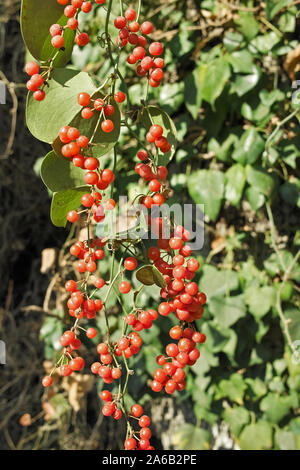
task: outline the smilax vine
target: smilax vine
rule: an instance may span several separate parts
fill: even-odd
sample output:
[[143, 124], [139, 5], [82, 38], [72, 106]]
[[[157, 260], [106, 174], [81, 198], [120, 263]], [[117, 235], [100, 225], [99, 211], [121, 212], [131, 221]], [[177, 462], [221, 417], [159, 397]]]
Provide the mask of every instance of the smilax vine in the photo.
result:
[[[139, 332], [150, 328], [159, 316], [177, 315], [178, 323], [169, 330], [171, 341], [156, 359], [159, 368], [153, 370], [152, 391], [172, 394], [185, 388], [186, 367], [195, 364], [201, 354], [196, 345], [205, 342], [206, 336], [197, 330], [194, 321], [202, 316], [206, 297], [193, 280], [200, 263], [192, 256], [189, 231], [169, 218], [160, 215], [159, 209], [167, 200], [171, 192], [167, 181], [168, 171], [166, 166], [175, 152], [176, 130], [169, 116], [157, 107], [148, 105], [148, 89], [159, 86], [164, 76], [163, 44], [152, 40], [153, 26], [151, 22], [140, 20], [140, 1], [136, 9], [123, 7], [122, 0], [119, 5], [119, 16], [112, 17], [112, 0], [97, 0], [93, 2], [80, 0], [43, 0], [43, 8], [39, 0], [22, 0], [22, 35], [32, 58], [26, 65], [28, 95], [26, 110], [27, 125], [34, 136], [53, 147], [41, 164], [41, 178], [52, 194], [51, 219], [56, 226], [63, 227], [69, 222], [85, 228], [86, 237], [71, 244], [70, 254], [78, 259], [73, 279], [66, 279], [65, 288], [70, 295], [66, 306], [75, 323], [60, 336], [61, 353], [50, 374], [41, 380], [45, 388], [53, 384], [52, 374], [57, 368], [62, 377], [82, 370], [87, 365], [79, 353], [83, 336], [100, 339], [96, 349], [99, 359], [90, 365], [91, 372], [103, 380], [105, 384], [118, 383], [112, 390], [103, 389], [99, 397], [104, 401], [103, 415], [126, 420], [127, 428], [124, 445], [125, 449], [151, 450], [150, 417], [144, 414], [140, 403], [127, 408], [125, 398], [129, 378], [135, 371], [130, 369], [130, 357], [138, 354], [143, 342]], [[135, 166], [136, 174], [148, 184], [146, 194], [138, 194], [139, 204], [146, 210], [148, 229], [153, 236], [147, 250], [142, 238], [120, 238], [116, 235], [103, 237], [96, 236], [96, 227], [103, 222], [108, 212], [118, 210], [116, 189], [114, 183], [117, 173], [118, 154], [122, 152], [117, 146], [120, 130], [123, 126], [137, 142], [136, 155], [139, 161]], [[71, 55], [74, 43], [81, 48], [90, 43], [88, 34], [80, 30], [81, 13], [87, 13], [100, 8], [106, 9], [105, 31], [98, 31], [99, 46], [104, 48], [112, 70], [103, 83], [96, 85], [88, 73], [66, 67]], [[125, 80], [119, 68], [121, 61], [129, 67], [136, 67], [136, 75], [147, 82], [147, 92], [138, 110], [131, 106]], [[113, 291], [123, 313], [123, 329], [121, 337], [116, 341], [111, 339], [110, 313], [106, 303]], [[157, 284], [161, 289], [161, 302], [156, 310], [138, 304], [138, 296], [144, 286]], [[123, 299], [132, 289], [132, 284], [126, 278], [126, 273], [134, 272], [141, 286], [133, 293], [133, 301], [130, 313], [126, 310]], [[106, 331], [99, 331], [87, 323], [98, 315], [105, 316]], [[101, 278], [101, 260], [106, 256], [110, 261], [110, 276], [107, 281]], [[101, 156], [111, 154], [111, 161], [107, 168], [101, 163]], [[136, 126], [144, 128], [144, 140], [140, 140], [135, 130]], [[117, 85], [125, 91], [116, 90]]]

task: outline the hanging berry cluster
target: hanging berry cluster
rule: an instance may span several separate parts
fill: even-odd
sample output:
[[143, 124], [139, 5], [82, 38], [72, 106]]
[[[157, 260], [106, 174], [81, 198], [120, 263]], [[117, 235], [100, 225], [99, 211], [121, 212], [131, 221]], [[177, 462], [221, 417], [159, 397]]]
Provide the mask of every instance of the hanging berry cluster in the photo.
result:
[[[71, 223], [86, 227], [86, 239], [75, 241], [69, 248], [70, 254], [76, 261], [75, 265], [76, 277], [66, 280], [65, 288], [69, 295], [67, 306], [72, 325], [60, 337], [61, 353], [51, 373], [41, 381], [46, 388], [53, 384], [53, 372], [57, 369], [62, 377], [82, 371], [86, 366], [84, 358], [80, 354], [82, 335], [99, 341], [95, 352], [99, 357], [89, 366], [92, 373], [108, 385], [117, 383], [117, 390], [102, 390], [100, 397], [103, 402], [102, 414], [117, 420], [125, 418], [127, 425], [124, 447], [128, 450], [151, 450], [150, 417], [144, 414], [142, 406], [137, 403], [128, 410], [125, 400], [129, 378], [135, 372], [129, 368], [129, 359], [139, 353], [143, 343], [140, 331], [150, 329], [157, 318], [172, 315], [179, 321], [169, 332], [172, 342], [166, 345], [165, 354], [157, 355], [156, 362], [160, 367], [153, 371], [152, 391], [159, 392], [163, 389], [168, 395], [185, 389], [186, 367], [194, 365], [200, 356], [198, 345], [205, 342], [206, 336], [198, 331], [195, 321], [202, 317], [206, 297], [193, 280], [199, 267], [199, 262], [192, 255], [192, 250], [189, 245], [190, 233], [185, 227], [156, 214], [153, 210], [166, 202], [171, 192], [167, 179], [168, 171], [165, 165], [159, 164], [159, 154], [165, 158], [173, 151], [174, 135], [172, 126], [166, 127], [164, 123], [170, 119], [167, 115], [158, 123], [156, 119], [162, 111], [154, 116], [144, 100], [141, 107], [142, 120], [145, 130], [145, 138], [141, 140], [132, 128], [135, 123], [129, 123], [130, 107], [129, 94], [114, 90], [118, 79], [127, 92], [126, 84], [118, 67], [122, 49], [128, 45], [134, 46], [127, 58], [127, 64], [137, 64], [136, 73], [147, 80], [147, 86], [157, 87], [163, 79], [163, 47], [161, 43], [154, 41], [147, 45], [153, 30], [153, 25], [148, 21], [139, 24], [137, 12], [132, 8], [128, 8], [123, 15], [123, 6], [121, 1], [121, 14], [113, 20], [118, 33], [114, 52], [108, 28], [113, 0], [108, 0], [105, 32], [104, 37], [113, 72], [101, 86], [92, 93], [83, 89], [74, 96], [75, 105], [80, 107], [75, 126], [70, 122], [65, 122], [57, 130], [57, 139], [53, 148], [63, 163], [81, 171], [80, 200], [73, 209], [66, 211], [65, 219]], [[110, 167], [104, 167], [96, 153], [99, 132], [110, 135], [117, 131], [114, 123], [122, 103], [128, 107], [121, 123], [138, 143], [136, 173], [147, 185], [145, 193], [138, 195], [139, 203], [145, 208], [149, 234], [155, 235], [147, 250], [142, 239], [134, 240], [130, 238], [121, 241], [111, 236], [101, 238], [94, 235], [95, 224], [103, 222], [108, 211], [116, 210], [115, 187], [117, 152], [114, 145], [114, 159]], [[55, 70], [55, 61], [64, 50], [64, 33], [67, 28], [76, 32], [75, 41], [81, 47], [89, 42], [88, 34], [78, 31], [78, 11], [89, 13], [93, 8], [92, 2], [80, 0], [56, 0], [64, 8], [63, 12], [67, 20], [65, 26], [58, 24], [50, 25], [51, 44], [55, 51], [48, 62], [41, 65], [46, 70], [40, 74], [40, 66], [33, 60], [24, 67], [30, 78], [26, 85], [36, 101], [41, 101], [48, 95], [45, 91]], [[123, 312], [122, 333], [118, 339], [112, 339], [107, 304], [113, 291]], [[161, 300], [156, 310], [138, 304], [138, 296], [144, 285], [159, 284]], [[133, 271], [141, 284], [134, 292], [131, 311], [127, 311], [122, 297], [133, 290], [133, 285], [125, 276]], [[99, 315], [105, 317], [106, 331], [100, 331], [86, 324]], [[101, 277], [101, 262], [106, 256], [110, 259], [110, 273], [108, 281]], [[95, 4], [103, 5], [106, 0], [95, 0]], [[84, 134], [81, 129], [86, 129], [89, 122], [92, 127]], [[117, 61], [112, 54], [118, 55]]]

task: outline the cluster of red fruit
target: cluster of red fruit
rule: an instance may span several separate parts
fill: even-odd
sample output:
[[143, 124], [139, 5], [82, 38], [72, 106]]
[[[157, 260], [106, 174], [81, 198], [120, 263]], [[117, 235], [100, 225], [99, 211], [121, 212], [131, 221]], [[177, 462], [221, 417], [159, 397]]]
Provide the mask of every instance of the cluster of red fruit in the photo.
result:
[[[75, 242], [70, 248], [70, 253], [79, 259], [77, 264], [77, 268], [78, 272], [83, 273], [87, 271], [91, 273], [95, 272], [97, 268], [96, 261], [101, 261], [104, 257], [104, 252], [102, 248], [104, 247], [106, 242], [99, 239], [95, 239], [91, 241], [90, 246], [87, 242], [79, 241]], [[100, 288], [104, 285], [104, 281], [97, 279], [95, 282], [95, 287]], [[71, 292], [73, 292], [71, 289], [74, 288], [74, 292], [77, 290], [74, 286], [73, 281], [67, 281], [72, 283], [72, 288], [66, 285], [66, 289]], [[72, 307], [71, 310], [75, 310]]]
[[[66, 5], [64, 9], [64, 15], [68, 18], [67, 23], [64, 27], [59, 24], [55, 24], [51, 25], [50, 29], [50, 33], [52, 37], [51, 42], [52, 46], [57, 49], [60, 49], [64, 47], [64, 40], [63, 33], [66, 28], [76, 31], [78, 30], [78, 22], [77, 17], [80, 11], [84, 13], [89, 13], [92, 9], [92, 5], [91, 1], [75, 0], [57, 0], [60, 5]], [[78, 31], [75, 40], [78, 46], [84, 46], [89, 43], [89, 37], [87, 33], [82, 33]], [[100, 4], [104, 4], [106, 0], [95, 0], [96, 3]]]
[[70, 297], [67, 302], [68, 307], [70, 316], [75, 317], [79, 319], [84, 317], [88, 319], [93, 319], [96, 315], [96, 313], [102, 309], [103, 305], [102, 301], [99, 299], [94, 300], [90, 298], [84, 293], [77, 287], [77, 283], [73, 280], [68, 280], [65, 285], [66, 290], [71, 293]]
[[[135, 46], [127, 58], [127, 61], [130, 65], [138, 63], [136, 70], [137, 75], [142, 77], [147, 75], [149, 79], [149, 83], [151, 87], [158, 87], [160, 84], [164, 74], [162, 69], [164, 66], [164, 60], [159, 57], [163, 52], [163, 45], [159, 42], [152, 42], [149, 46], [147, 56], [145, 48], [147, 44], [147, 40], [145, 37], [153, 32], [153, 24], [147, 20], [140, 25], [136, 20], [136, 11], [129, 7], [125, 12], [124, 16], [119, 16], [115, 18], [114, 23], [115, 27], [119, 30], [117, 41], [117, 45], [123, 47], [128, 43]], [[136, 34], [140, 31], [141, 35]]]
[[33, 92], [33, 96], [36, 101], [41, 101], [45, 98], [45, 93], [43, 89], [42, 89], [44, 85], [44, 80], [43, 76], [39, 73], [39, 67], [38, 63], [34, 61], [31, 61], [26, 64], [25, 69], [25, 71], [30, 77], [31, 78], [27, 81], [26, 86], [28, 90]]
[[[152, 434], [149, 427], [150, 423], [150, 419], [148, 415], [143, 415], [143, 408], [140, 404], [135, 404], [131, 406], [131, 413], [128, 417], [134, 420], [138, 420], [138, 424], [141, 430], [135, 432], [130, 424], [130, 427], [129, 435], [124, 443], [125, 450], [154, 450], [154, 447], [150, 445], [150, 439]], [[114, 397], [109, 390], [104, 390], [100, 393], [100, 397], [105, 403], [102, 409], [103, 416], [111, 416], [117, 420], [121, 418], [123, 413], [122, 413], [121, 409], [117, 407], [117, 404], [119, 399], [118, 394]]]
[[164, 367], [155, 370], [151, 387], [154, 392], [160, 392], [164, 386], [165, 393], [172, 394], [177, 390], [181, 391], [185, 389], [185, 375], [184, 367], [194, 365], [200, 356], [200, 351], [196, 348], [196, 343], [204, 343], [206, 339], [205, 335], [189, 327], [183, 328], [182, 326], [176, 325], [170, 329], [169, 335], [173, 340], [178, 340], [178, 344], [174, 343], [169, 343], [166, 347], [166, 357], [160, 354], [156, 359], [157, 364]]
[[[80, 356], [72, 357], [72, 351], [80, 349], [82, 343], [73, 329], [71, 330], [66, 330], [60, 338], [59, 341], [63, 349], [61, 358], [59, 363], [65, 362], [67, 363], [59, 365], [59, 372], [61, 376], [67, 376], [71, 375], [75, 371], [79, 371], [83, 369], [85, 365], [84, 359]], [[86, 331], [86, 335], [89, 339], [96, 337], [98, 332], [95, 328], [90, 327]], [[48, 387], [52, 385], [53, 379], [51, 375], [43, 377], [42, 383], [44, 387]], [[69, 283], [75, 281], [68, 281]]]
[[[108, 102], [109, 96], [104, 99], [100, 98], [93, 100], [89, 94], [85, 92], [78, 93], [77, 100], [78, 104], [83, 107], [81, 114], [82, 118], [86, 119], [90, 119], [93, 115], [94, 110], [102, 113], [103, 119], [101, 124], [101, 128], [103, 132], [110, 133], [114, 129], [114, 125], [112, 121], [105, 118], [108, 116], [112, 116], [115, 110], [113, 105]], [[126, 96], [123, 92], [119, 91], [114, 94], [114, 98], [116, 102], [120, 103], [125, 102]], [[92, 107], [88, 106], [92, 103]]]
[[156, 124], [155, 124], [150, 127], [150, 128], [147, 134], [146, 133], [146, 138], [147, 142], [152, 143], [153, 143], [159, 148], [162, 153], [167, 153], [171, 150], [171, 145], [166, 137], [163, 136], [163, 129], [160, 125]]

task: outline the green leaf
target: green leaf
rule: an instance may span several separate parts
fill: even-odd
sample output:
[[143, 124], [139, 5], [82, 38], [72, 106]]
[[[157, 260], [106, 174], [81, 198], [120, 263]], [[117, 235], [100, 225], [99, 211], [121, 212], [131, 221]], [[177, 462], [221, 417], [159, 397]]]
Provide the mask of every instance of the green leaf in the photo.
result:
[[[51, 44], [51, 37], [49, 29], [52, 24], [58, 24], [65, 26], [68, 19], [64, 14], [64, 6], [60, 5], [52, 0], [22, 0], [21, 17], [21, 30], [24, 41], [29, 51], [34, 58], [40, 61], [47, 61], [55, 55], [57, 51]], [[57, 57], [54, 62], [54, 66], [61, 67], [65, 65], [70, 60], [74, 42], [75, 32], [67, 27], [63, 34], [64, 40], [64, 50], [60, 50]]]
[[209, 450], [211, 445], [212, 435], [210, 431], [200, 428], [198, 428], [191, 424], [184, 424], [178, 432], [174, 434], [172, 439], [172, 443], [176, 449], [187, 450]]
[[256, 20], [252, 12], [247, 12], [239, 11], [239, 15], [237, 19], [233, 20], [237, 26], [238, 31], [243, 34], [248, 41], [252, 39], [258, 34], [259, 30], [259, 24]]
[[234, 145], [237, 141], [239, 136], [235, 135], [237, 134], [231, 133], [225, 140], [221, 142], [220, 139], [211, 138], [209, 142], [208, 143], [208, 151], [210, 152], [214, 152], [218, 159], [225, 162], [229, 162], [231, 161], [231, 157], [232, 149]]
[[58, 157], [54, 151], [50, 151], [44, 158], [42, 162], [41, 169], [41, 177], [45, 185], [53, 192], [57, 192], [63, 190], [84, 186], [85, 184], [83, 177], [85, 172], [81, 169], [72, 164], [68, 159], [62, 157]]
[[69, 189], [61, 191], [54, 193], [51, 206], [51, 219], [53, 224], [58, 227], [65, 227], [67, 222], [67, 214], [69, 211], [76, 210], [81, 204], [81, 199], [82, 195], [86, 193], [86, 188], [81, 189], [77, 188], [78, 189]]
[[247, 181], [251, 186], [255, 187], [258, 191], [262, 193], [268, 197], [271, 197], [273, 192], [276, 188], [277, 180], [276, 176], [272, 173], [267, 172], [266, 170], [260, 167], [254, 167], [247, 165]]
[[253, 401], [257, 400], [267, 393], [267, 388], [266, 384], [259, 378], [257, 377], [254, 379], [250, 378], [246, 378], [246, 382], [248, 385], [249, 389], [250, 389], [248, 393]]
[[247, 288], [245, 292], [245, 299], [250, 311], [254, 317], [258, 318], [262, 318], [270, 309], [275, 303], [276, 295], [274, 288], [270, 286], [266, 286], [260, 287], [252, 286]]
[[240, 47], [243, 41], [243, 36], [239, 33], [237, 32], [227, 31], [224, 36], [224, 37], [223, 41], [225, 46], [228, 51], [228, 52], [232, 52]]
[[[300, 317], [299, 312], [300, 311], [295, 308], [289, 308], [284, 311], [284, 315], [288, 321], [288, 325], [289, 331], [292, 341], [296, 341], [300, 339]], [[298, 354], [299, 356], [299, 351]]]
[[219, 270], [213, 266], [205, 265], [202, 274], [199, 285], [201, 290], [206, 293], [209, 302], [213, 297], [218, 296], [224, 295], [233, 290], [237, 289], [239, 285], [238, 276], [236, 272], [232, 270]]
[[160, 153], [158, 160], [158, 165], [167, 165], [172, 158], [175, 152], [176, 148], [176, 143], [177, 135], [176, 128], [172, 120], [168, 114], [164, 111], [154, 106], [145, 107], [140, 115], [140, 120], [147, 132], [152, 124], [158, 124], [162, 126], [163, 130], [163, 136], [166, 137], [171, 145], [171, 149], [168, 153], [164, 154]]
[[160, 272], [156, 267], [152, 265], [152, 270], [154, 282], [158, 287], [162, 288], [162, 289], [166, 287], [166, 282], [164, 278]]
[[242, 74], [238, 74], [233, 82], [233, 89], [237, 94], [239, 97], [242, 96], [248, 92], [255, 87], [259, 80], [261, 75], [261, 68], [254, 64], [253, 63], [251, 73], [243, 75]]
[[261, 207], [262, 207], [265, 202], [265, 196], [256, 188], [251, 186], [246, 189], [245, 194], [250, 204], [252, 209], [256, 211], [257, 210]]
[[245, 408], [238, 406], [233, 408], [229, 407], [225, 408], [223, 415], [223, 417], [225, 421], [229, 426], [230, 430], [235, 436], [239, 435], [244, 426], [248, 424], [250, 420], [250, 416], [249, 412]]
[[246, 180], [246, 172], [244, 167], [239, 164], [233, 165], [226, 171], [226, 177], [225, 199], [235, 206], [239, 206], [238, 205], [242, 196], [242, 195]]
[[212, 62], [207, 64], [207, 68], [205, 76], [205, 81], [203, 85], [203, 98], [214, 107], [216, 99], [220, 96], [223, 91], [226, 84], [230, 77], [230, 67], [225, 57], [219, 57]]
[[289, 180], [291, 181], [287, 181], [282, 185], [281, 186], [280, 185], [279, 192], [283, 200], [287, 202], [290, 206], [294, 207], [295, 206], [300, 207], [300, 180], [294, 177]]
[[184, 101], [184, 84], [181, 82], [177, 82], [175, 83], [167, 83], [160, 88], [159, 98], [163, 108], [167, 113], [174, 114], [178, 109]]
[[280, 430], [282, 429], [277, 429], [275, 433], [275, 440], [281, 451], [282, 450], [300, 450], [300, 433], [294, 434], [290, 431]]
[[41, 102], [34, 100], [32, 93], [28, 94], [26, 106], [26, 123], [31, 133], [38, 139], [44, 142], [52, 143], [57, 137], [61, 127], [69, 124], [81, 110], [81, 106], [77, 102], [77, 94], [83, 91], [91, 94], [95, 91], [95, 87], [88, 74], [84, 72], [79, 72], [73, 69], [67, 68], [53, 70], [51, 79], [47, 90], [45, 99]]
[[223, 297], [215, 296], [210, 300], [209, 305], [209, 310], [214, 316], [218, 323], [225, 328], [229, 327], [235, 323], [241, 317], [245, 316], [246, 311], [243, 294], [238, 296], [228, 297]]
[[220, 210], [224, 191], [224, 175], [221, 171], [213, 170], [200, 170], [191, 174], [188, 179], [188, 191], [193, 200], [198, 204], [204, 204], [204, 211], [212, 221], [216, 220]]
[[258, 450], [271, 449], [273, 442], [273, 432], [271, 424], [266, 421], [261, 420], [256, 423], [248, 425], [243, 430], [239, 438], [238, 443], [242, 450]]
[[136, 271], [136, 277], [138, 280], [140, 282], [145, 285], [147, 285], [149, 286], [154, 284], [155, 282], [152, 267], [152, 265], [145, 265], [147, 266], [143, 266]]
[[296, 16], [295, 14], [288, 11], [285, 11], [280, 17], [278, 21], [278, 26], [280, 31], [283, 32], [294, 32], [296, 24]]
[[266, 14], [268, 19], [271, 20], [272, 20], [277, 13], [283, 8], [291, 3], [291, 1], [289, 0], [266, 0]]
[[249, 74], [252, 73], [253, 69], [253, 56], [245, 49], [242, 50], [233, 52], [229, 57], [228, 60], [229, 62], [232, 66], [235, 73]]
[[291, 408], [296, 408], [298, 403], [296, 403], [292, 396], [281, 396], [276, 393], [270, 393], [260, 401], [260, 408], [264, 413], [264, 418], [268, 421], [275, 424], [278, 423], [289, 413]]
[[192, 72], [186, 76], [184, 83], [184, 99], [185, 105], [191, 114], [194, 119], [196, 119], [202, 102], [203, 85], [205, 81], [207, 66], [206, 64], [200, 63], [196, 69]]
[[241, 138], [236, 144], [235, 149], [233, 153], [232, 158], [237, 161], [244, 166], [247, 162], [248, 163], [253, 165], [262, 153], [264, 149], [265, 145], [264, 141], [254, 127], [249, 127], [243, 134]]
[[221, 380], [218, 386], [216, 393], [216, 399], [218, 400], [222, 398], [226, 398], [241, 405], [243, 404], [243, 399], [245, 391], [248, 388], [244, 380], [243, 376], [237, 373], [235, 373], [230, 376], [229, 380]]
[[259, 52], [263, 54], [268, 54], [272, 50], [274, 46], [280, 42], [281, 38], [278, 34], [273, 31], [270, 32], [263, 35], [258, 36], [251, 41], [249, 49], [251, 53], [255, 54], [255, 53]]
[[[118, 140], [120, 132], [120, 111], [118, 105], [111, 97], [108, 102], [114, 106], [114, 113], [110, 118], [114, 124], [114, 128], [112, 132], [108, 133], [102, 131], [101, 124], [103, 118], [99, 112], [95, 112], [92, 118], [88, 119], [82, 119], [80, 111], [68, 125], [75, 127], [79, 130], [80, 134], [87, 136], [90, 140], [93, 135], [93, 143], [92, 152], [94, 157], [99, 157], [109, 152], [114, 146]], [[59, 138], [57, 138], [52, 145], [57, 154], [61, 155], [61, 150], [62, 144]], [[97, 91], [92, 97], [93, 99], [102, 98], [105, 96]], [[95, 135], [94, 133], [94, 129], [97, 129]]]

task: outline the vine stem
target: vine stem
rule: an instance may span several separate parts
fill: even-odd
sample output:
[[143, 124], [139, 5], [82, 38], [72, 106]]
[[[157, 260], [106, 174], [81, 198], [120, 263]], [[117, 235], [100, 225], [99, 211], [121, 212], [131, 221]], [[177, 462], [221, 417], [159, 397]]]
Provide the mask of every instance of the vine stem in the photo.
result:
[[290, 320], [284, 316], [281, 300], [281, 292], [284, 286], [284, 284], [289, 278], [290, 274], [297, 262], [300, 257], [300, 249], [296, 254], [288, 268], [285, 267], [281, 254], [276, 242], [276, 229], [273, 216], [272, 210], [270, 205], [267, 201], [266, 207], [271, 229], [271, 235], [272, 245], [277, 255], [281, 265], [284, 274], [282, 278], [282, 284], [279, 288], [276, 294], [276, 308], [283, 326], [283, 332], [286, 336], [287, 342], [292, 352], [296, 351], [289, 329]]

